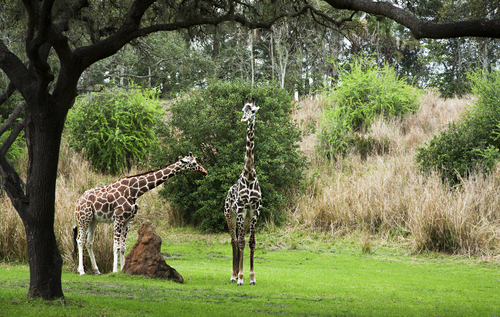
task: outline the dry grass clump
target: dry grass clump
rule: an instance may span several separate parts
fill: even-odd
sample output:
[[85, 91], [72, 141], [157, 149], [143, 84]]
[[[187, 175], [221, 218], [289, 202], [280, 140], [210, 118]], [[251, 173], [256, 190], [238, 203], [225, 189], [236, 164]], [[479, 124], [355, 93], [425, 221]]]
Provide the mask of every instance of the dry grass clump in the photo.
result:
[[[373, 153], [362, 159], [356, 152], [331, 162], [320, 157], [313, 151], [315, 144], [306, 140], [301, 146], [310, 160], [310, 176], [306, 190], [297, 194], [297, 203], [290, 211], [291, 224], [299, 230], [330, 232], [334, 236], [341, 236], [357, 230], [363, 235], [377, 235], [380, 239], [410, 243], [414, 251], [442, 251], [470, 255], [495, 255], [499, 253], [500, 215], [499, 195], [500, 185], [497, 172], [487, 176], [479, 174], [463, 182], [461, 186], [451, 188], [442, 182], [437, 174], [425, 175], [419, 172], [414, 158], [416, 149], [451, 121], [458, 118], [472, 98], [441, 100], [435, 91], [429, 91], [421, 99], [421, 110], [406, 119], [379, 120], [373, 124], [367, 135], [370, 139], [388, 144], [387, 149], [384, 153]], [[371, 248], [370, 240], [362, 237], [362, 248], [365, 253]], [[320, 113], [322, 100], [318, 100], [313, 113]], [[311, 121], [316, 119], [311, 115]]]

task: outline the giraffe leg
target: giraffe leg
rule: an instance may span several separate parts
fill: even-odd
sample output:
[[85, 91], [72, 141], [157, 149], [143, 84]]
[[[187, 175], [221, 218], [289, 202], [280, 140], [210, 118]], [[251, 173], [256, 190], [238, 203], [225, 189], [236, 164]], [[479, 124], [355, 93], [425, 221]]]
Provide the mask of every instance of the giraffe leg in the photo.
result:
[[85, 273], [83, 261], [84, 246], [87, 246], [88, 236], [88, 232], [89, 226], [93, 219], [92, 216], [92, 210], [87, 206], [81, 205], [77, 205], [75, 212], [75, 217], [77, 224], [78, 230], [77, 239], [79, 262], [78, 271], [80, 275], [84, 275]]
[[129, 228], [131, 224], [131, 221], [129, 221], [124, 225], [123, 229], [120, 242], [120, 270], [123, 270], [123, 268], [125, 264], [125, 256], [124, 256], [126, 249], [126, 241]]
[[89, 225], [88, 228], [87, 240], [87, 244], [86, 244], [89, 255], [92, 265], [93, 270], [95, 275], [100, 275], [100, 272], [96, 263], [95, 256], [93, 250], [93, 244], [95, 229], [97, 222], [94, 218]]
[[254, 215], [252, 218], [250, 225], [250, 235], [249, 239], [250, 257], [250, 271], [249, 275], [250, 279], [250, 285], [256, 285], [255, 275], [254, 268], [254, 258], [255, 244], [256, 246], [255, 239], [255, 225], [257, 221], [257, 213], [254, 213]]
[[236, 232], [236, 218], [234, 210], [230, 208], [231, 202], [226, 199], [225, 208], [225, 212], [224, 212], [228, 227], [229, 233], [231, 237], [232, 255], [232, 270], [230, 282], [236, 282], [238, 270], [238, 250]]
[[230, 282], [236, 282], [237, 276], [238, 276], [239, 250], [237, 242], [236, 232], [234, 226], [230, 229], [231, 238], [232, 252], [232, 272]]
[[[122, 232], [124, 229], [124, 224], [123, 217], [121, 216], [117, 216], [115, 217], [114, 226], [114, 237], [113, 252], [114, 256], [113, 269], [113, 273], [118, 272], [118, 256], [120, 252], [121, 248], [121, 244], [120, 246]], [[119, 209], [115, 210], [115, 216], [117, 213], [121, 214], [121, 212], [117, 212], [118, 210]]]
[[78, 234], [77, 238], [78, 250], [79, 262], [78, 271], [80, 275], [84, 275], [85, 273], [83, 263], [83, 253], [84, 249], [83, 247], [85, 243], [86, 245], [86, 234], [85, 232], [86, 228], [84, 228], [80, 225], [78, 228]]
[[240, 214], [239, 213], [237, 217], [238, 235], [238, 281], [237, 285], [242, 287], [243, 283], [243, 279], [244, 277], [243, 270], [243, 256], [245, 244], [245, 240], [244, 235], [245, 235], [244, 226], [244, 218], [245, 217]]

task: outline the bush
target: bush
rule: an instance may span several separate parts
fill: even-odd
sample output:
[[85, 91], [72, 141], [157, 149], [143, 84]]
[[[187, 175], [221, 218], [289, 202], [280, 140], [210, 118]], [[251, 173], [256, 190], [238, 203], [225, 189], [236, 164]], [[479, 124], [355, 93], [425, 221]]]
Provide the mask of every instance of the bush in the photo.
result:
[[[255, 137], [255, 163], [257, 175], [262, 189], [263, 200], [260, 223], [267, 218], [279, 223], [282, 219], [282, 207], [291, 202], [291, 191], [299, 185], [305, 166], [305, 158], [299, 153], [297, 144], [303, 135], [291, 118], [292, 98], [282, 89], [267, 85], [254, 88], [245, 83], [214, 82], [207, 87], [185, 96], [172, 105], [170, 109], [172, 116], [170, 120], [166, 139], [167, 159], [176, 160], [177, 156], [191, 151], [200, 158], [202, 164], [209, 173], [205, 178], [193, 173], [182, 173], [173, 178], [160, 193], [173, 202], [173, 206], [182, 209], [184, 221], [199, 226], [204, 231], [218, 231], [225, 230], [227, 226], [223, 213], [223, 206], [228, 190], [238, 179], [242, 172], [245, 153], [246, 132], [247, 124], [241, 122], [244, 97], [256, 97], [256, 105], [261, 108], [256, 114]], [[160, 155], [158, 165], [165, 160], [165, 155]]]
[[435, 169], [439, 171], [443, 180], [448, 179], [452, 185], [459, 183], [461, 177], [466, 177], [475, 170], [489, 172], [500, 159], [500, 103], [498, 99], [498, 92], [500, 88], [500, 72], [486, 73], [481, 71], [467, 75], [472, 83], [472, 90], [478, 99], [474, 103], [470, 110], [466, 111], [461, 120], [449, 124], [447, 129], [434, 136], [431, 140], [417, 150], [416, 159], [421, 171], [427, 172]]
[[110, 89], [103, 92], [80, 97], [76, 101], [74, 107], [68, 114], [67, 125], [69, 132], [70, 146], [78, 151], [84, 150], [84, 154], [96, 170], [117, 174], [121, 173], [125, 169], [138, 162], [143, 162], [150, 157], [151, 152], [158, 146], [158, 138], [157, 134], [160, 128], [164, 124], [162, 120], [164, 112], [160, 107], [155, 92], [135, 89], [126, 91], [114, 89]]
[[355, 135], [360, 132], [364, 133], [376, 119], [382, 116], [387, 118], [392, 117], [401, 117], [415, 112], [419, 107], [418, 99], [419, 91], [398, 78], [395, 71], [387, 65], [380, 70], [373, 61], [366, 59], [360, 59], [349, 65], [351, 69], [344, 69], [339, 72], [339, 85], [334, 93], [329, 94], [327, 98], [333, 106], [325, 108], [319, 135], [320, 152], [329, 157], [345, 154], [349, 149], [360, 146], [364, 148], [367, 146], [357, 144], [356, 140], [366, 141], [366, 139]]

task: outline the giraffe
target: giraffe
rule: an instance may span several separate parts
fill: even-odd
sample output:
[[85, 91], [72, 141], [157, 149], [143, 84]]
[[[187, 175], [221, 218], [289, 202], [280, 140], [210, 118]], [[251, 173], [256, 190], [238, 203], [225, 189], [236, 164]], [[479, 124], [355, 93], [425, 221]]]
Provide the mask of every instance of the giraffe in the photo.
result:
[[118, 253], [120, 256], [121, 269], [123, 269], [127, 234], [132, 220], [138, 211], [137, 198], [146, 192], [158, 186], [184, 169], [188, 169], [206, 176], [206, 171], [190, 151], [187, 156], [160, 169], [133, 176], [121, 178], [108, 185], [88, 190], [78, 199], [75, 208], [75, 219], [76, 225], [73, 229], [74, 235], [75, 255], [78, 243], [79, 260], [78, 273], [85, 275], [83, 264], [83, 246], [86, 245], [95, 275], [100, 275], [94, 256], [93, 249], [94, 232], [97, 223], [114, 223], [114, 242], [113, 251], [114, 255], [113, 272], [117, 272]]
[[243, 253], [245, 245], [245, 232], [250, 228], [249, 246], [250, 250], [250, 285], [256, 285], [254, 269], [255, 231], [255, 226], [260, 213], [261, 199], [261, 190], [257, 178], [254, 163], [254, 134], [255, 118], [256, 112], [261, 108], [255, 106], [255, 97], [250, 104], [247, 97], [244, 102], [242, 122], [248, 121], [246, 143], [246, 151], [243, 170], [239, 179], [229, 190], [225, 202], [224, 213], [228, 226], [231, 237], [231, 241], [233, 256], [233, 261], [232, 272], [230, 282], [235, 282], [238, 277], [237, 286], [243, 286]]

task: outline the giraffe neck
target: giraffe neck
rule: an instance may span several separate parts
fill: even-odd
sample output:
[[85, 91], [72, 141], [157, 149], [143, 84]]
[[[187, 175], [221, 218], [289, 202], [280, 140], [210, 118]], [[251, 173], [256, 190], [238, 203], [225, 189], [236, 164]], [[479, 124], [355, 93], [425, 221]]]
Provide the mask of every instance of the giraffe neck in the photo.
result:
[[182, 161], [177, 161], [160, 169], [136, 176], [139, 186], [138, 190], [135, 196], [137, 198], [139, 197], [148, 191], [160, 185], [172, 177], [185, 168], [181, 162]]
[[242, 174], [247, 180], [251, 181], [255, 180], [256, 176], [254, 161], [254, 129], [255, 121], [253, 120], [248, 122], [247, 132], [246, 145], [246, 152], [244, 164], [244, 169]]

